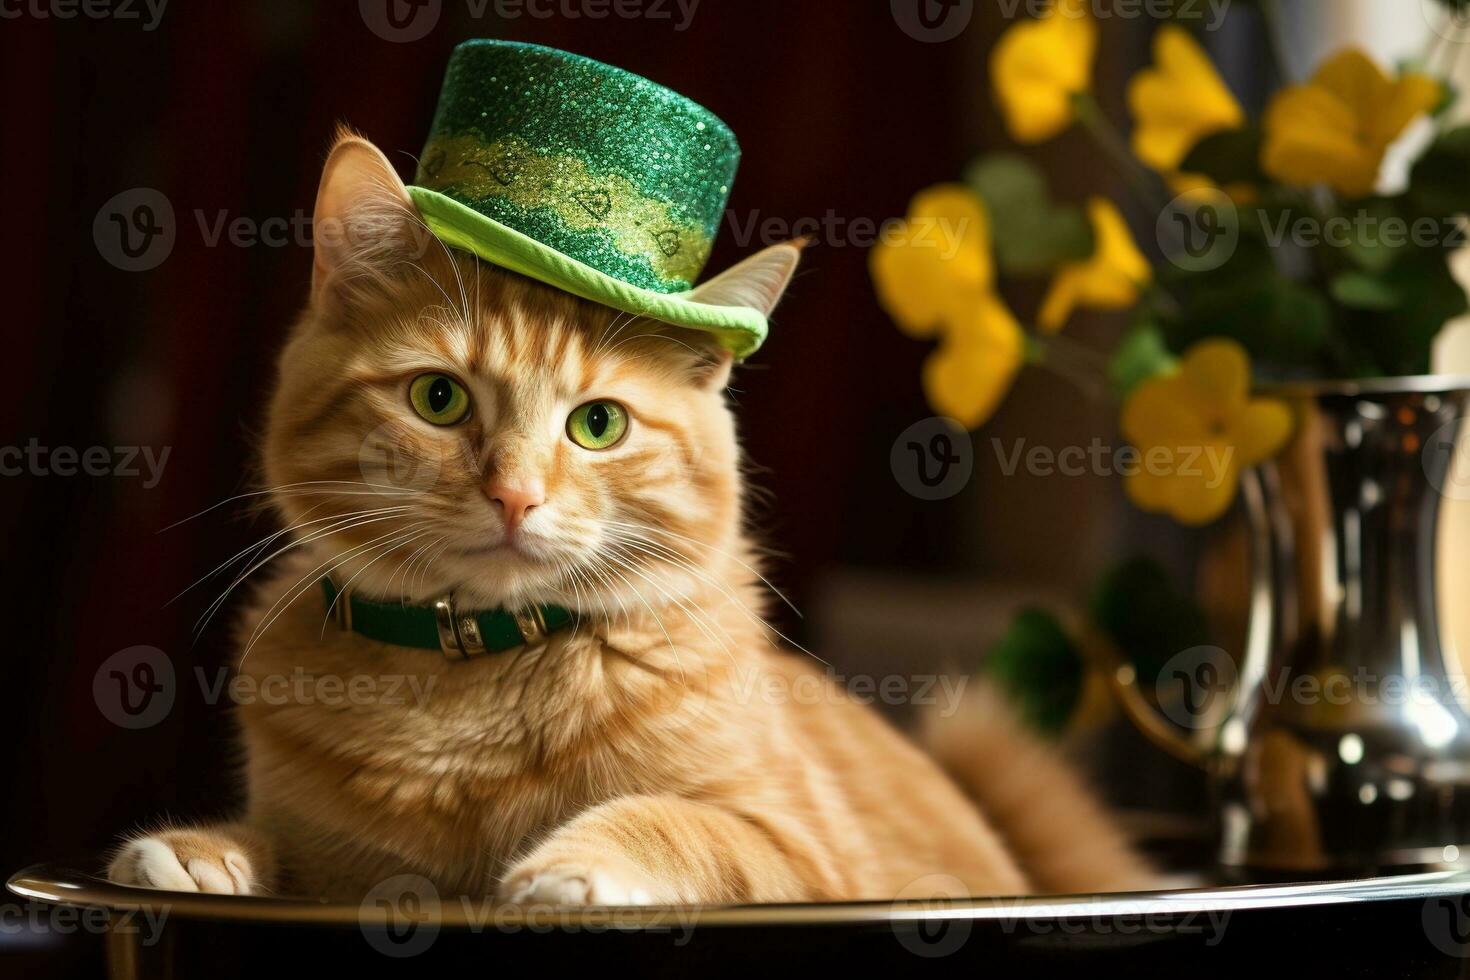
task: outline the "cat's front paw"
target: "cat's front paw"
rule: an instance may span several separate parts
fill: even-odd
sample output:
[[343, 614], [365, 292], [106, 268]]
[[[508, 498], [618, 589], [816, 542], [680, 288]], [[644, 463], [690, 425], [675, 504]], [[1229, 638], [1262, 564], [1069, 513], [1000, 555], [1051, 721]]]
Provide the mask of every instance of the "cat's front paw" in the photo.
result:
[[627, 906], [671, 903], [672, 899], [632, 863], [620, 858], [590, 857], [583, 859], [560, 858], [537, 860], [534, 856], [512, 870], [500, 885], [497, 896], [501, 902], [518, 905], [598, 906]]
[[110, 864], [107, 873], [109, 880], [121, 884], [177, 891], [245, 895], [257, 892], [258, 885], [251, 863], [239, 846], [227, 837], [207, 831], [175, 830], [137, 837], [123, 844]]

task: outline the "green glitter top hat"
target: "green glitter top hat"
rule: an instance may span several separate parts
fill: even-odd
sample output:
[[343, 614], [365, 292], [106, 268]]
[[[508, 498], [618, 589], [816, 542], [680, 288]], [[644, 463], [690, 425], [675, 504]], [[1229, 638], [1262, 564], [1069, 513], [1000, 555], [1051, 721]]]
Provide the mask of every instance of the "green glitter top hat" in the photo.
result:
[[709, 256], [738, 164], [739, 148], [730, 128], [703, 107], [647, 79], [584, 57], [538, 45], [474, 39], [460, 44], [451, 56], [431, 133], [409, 192], [427, 225], [440, 239], [495, 264], [618, 310], [713, 333], [739, 358], [754, 352], [765, 338], [768, 323], [760, 310], [700, 302], [694, 285]]

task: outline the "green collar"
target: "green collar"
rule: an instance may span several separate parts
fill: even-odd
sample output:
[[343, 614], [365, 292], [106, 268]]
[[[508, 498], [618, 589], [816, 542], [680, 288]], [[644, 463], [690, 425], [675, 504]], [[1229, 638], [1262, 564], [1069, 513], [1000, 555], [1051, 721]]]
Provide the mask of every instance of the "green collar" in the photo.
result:
[[500, 652], [544, 642], [551, 633], [571, 623], [575, 617], [570, 611], [559, 606], [541, 605], [514, 612], [499, 610], [477, 612], [456, 610], [452, 595], [437, 600], [430, 607], [372, 601], [356, 595], [349, 589], [343, 596], [328, 576], [321, 580], [328, 608], [335, 616], [340, 627], [377, 641], [394, 645], [441, 651], [449, 659], [462, 660], [478, 654]]

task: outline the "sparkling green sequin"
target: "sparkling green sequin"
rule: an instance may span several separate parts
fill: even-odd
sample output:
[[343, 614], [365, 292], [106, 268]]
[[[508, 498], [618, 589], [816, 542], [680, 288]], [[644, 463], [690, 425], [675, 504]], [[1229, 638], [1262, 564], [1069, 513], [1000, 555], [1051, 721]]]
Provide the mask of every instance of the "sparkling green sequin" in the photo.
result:
[[[544, 155], [516, 136], [489, 143], [472, 134], [431, 139], [423, 154], [422, 170], [441, 191], [474, 203], [477, 210], [520, 230], [547, 223], [556, 242], [542, 239], [567, 255], [569, 247], [582, 251], [611, 246], [629, 262], [640, 264], [640, 277], [682, 289], [690, 288], [707, 260], [713, 244], [700, 225], [677, 219], [673, 206], [643, 193], [636, 184], [617, 174], [596, 175], [580, 157]], [[580, 237], [586, 246], [568, 245]]]
[[452, 54], [430, 138], [421, 157], [417, 181], [616, 279], [660, 293], [682, 292], [692, 287], [708, 257], [738, 165], [739, 149], [733, 134], [717, 117], [690, 100], [637, 75], [576, 55], [535, 45], [481, 40], [462, 43]]

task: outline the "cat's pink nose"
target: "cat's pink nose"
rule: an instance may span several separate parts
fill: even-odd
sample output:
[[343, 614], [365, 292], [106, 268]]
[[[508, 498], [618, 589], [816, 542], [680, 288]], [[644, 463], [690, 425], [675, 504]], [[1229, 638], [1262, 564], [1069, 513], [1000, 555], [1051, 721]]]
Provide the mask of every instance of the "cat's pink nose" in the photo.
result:
[[508, 530], [513, 531], [519, 526], [531, 510], [545, 502], [545, 488], [543, 480], [539, 477], [512, 479], [493, 477], [484, 488], [484, 493], [499, 510]]

